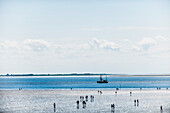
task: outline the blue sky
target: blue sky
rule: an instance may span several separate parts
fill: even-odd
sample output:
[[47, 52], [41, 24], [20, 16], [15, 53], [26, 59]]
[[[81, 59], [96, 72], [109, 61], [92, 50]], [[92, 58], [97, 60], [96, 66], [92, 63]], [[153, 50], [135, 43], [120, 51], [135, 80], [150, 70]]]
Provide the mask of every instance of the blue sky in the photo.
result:
[[144, 74], [170, 73], [170, 61], [168, 60], [170, 56], [170, 0], [141, 0], [143, 1], [135, 0], [90, 0], [44, 0], [0, 0], [0, 59], [0, 66], [1, 68], [0, 73], [68, 73], [77, 72], [81, 73], [85, 72], [102, 73]]

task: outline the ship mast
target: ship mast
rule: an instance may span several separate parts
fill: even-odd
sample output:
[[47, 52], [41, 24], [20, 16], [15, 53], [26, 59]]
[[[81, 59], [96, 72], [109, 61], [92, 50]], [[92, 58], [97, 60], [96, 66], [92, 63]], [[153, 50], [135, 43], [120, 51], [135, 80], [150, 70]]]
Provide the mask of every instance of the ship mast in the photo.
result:
[[102, 82], [102, 76], [100, 74], [100, 79]]

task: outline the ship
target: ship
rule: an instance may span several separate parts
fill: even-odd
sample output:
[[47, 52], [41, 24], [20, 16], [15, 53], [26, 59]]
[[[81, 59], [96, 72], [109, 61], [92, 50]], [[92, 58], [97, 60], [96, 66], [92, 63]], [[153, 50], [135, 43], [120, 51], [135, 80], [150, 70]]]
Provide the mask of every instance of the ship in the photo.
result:
[[103, 81], [102, 76], [100, 76], [100, 80], [96, 82], [99, 83], [108, 83], [107, 79], [107, 75], [106, 77], [106, 80], [104, 80]]

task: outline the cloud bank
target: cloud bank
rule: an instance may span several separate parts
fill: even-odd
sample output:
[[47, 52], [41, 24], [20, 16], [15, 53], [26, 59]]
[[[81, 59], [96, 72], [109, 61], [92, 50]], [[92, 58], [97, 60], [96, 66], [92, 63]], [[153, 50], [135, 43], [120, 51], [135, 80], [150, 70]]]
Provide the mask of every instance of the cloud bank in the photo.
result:
[[[53, 41], [38, 39], [28, 39], [21, 41], [0, 41], [0, 61], [1, 73], [18, 72], [26, 72], [30, 73], [39, 72], [43, 73], [52, 72], [69, 72], [76, 71], [85, 72], [90, 70], [94, 72], [94, 71], [98, 72], [102, 70], [106, 72], [113, 72], [117, 70], [124, 70], [128, 72], [140, 72], [142, 71], [149, 72], [152, 70], [155, 72], [168, 72], [169, 68], [170, 48], [170, 38], [162, 36], [158, 36], [154, 37], [144, 37], [140, 39], [134, 40], [127, 39], [115, 40], [107, 40], [103, 39], [93, 38], [91, 40], [78, 43], [78, 40], [75, 44], [75, 40], [71, 41], [68, 41], [64, 43], [59, 43], [59, 41]], [[127, 73], [125, 72], [119, 72], [122, 73]]]
[[94, 38], [88, 42], [84, 42], [84, 44], [73, 43], [71, 44], [59, 44], [56, 42], [50, 42], [46, 40], [38, 39], [27, 39], [23, 41], [19, 42], [20, 41], [8, 41], [0, 42], [0, 52], [6, 53], [15, 52], [20, 52], [21, 56], [23, 53], [23, 55], [28, 52], [32, 52], [36, 53], [47, 52], [49, 55], [50, 53], [48, 52], [54, 52], [51, 54], [60, 54], [62, 57], [62, 54], [80, 54], [80, 51], [82, 55], [85, 54], [92, 54], [89, 52], [97, 52], [97, 51], [109, 53], [112, 52], [123, 53], [127, 54], [131, 53], [139, 55], [144, 54], [152, 55], [153, 54], [158, 56], [161, 54], [168, 54], [165, 56], [168, 56], [170, 52], [170, 38], [165, 37], [160, 35], [161, 36], [151, 37], [145, 37], [140, 40], [135, 41], [127, 39], [129, 40], [124, 39], [124, 42], [119, 41], [119, 42], [104, 40], [100, 40], [96, 38]]

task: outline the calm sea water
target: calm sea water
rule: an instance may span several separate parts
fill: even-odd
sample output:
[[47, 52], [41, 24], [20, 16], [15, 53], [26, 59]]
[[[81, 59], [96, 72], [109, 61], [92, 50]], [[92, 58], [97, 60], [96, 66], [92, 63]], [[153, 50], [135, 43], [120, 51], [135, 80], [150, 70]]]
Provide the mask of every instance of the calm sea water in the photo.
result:
[[[0, 77], [0, 89], [16, 89], [20, 88], [27, 89], [67, 89], [74, 88], [78, 89], [87, 88], [91, 89], [96, 88], [158, 88], [156, 87], [165, 88], [170, 88], [170, 77], [164, 77], [166, 76], [162, 77], [107, 77], [109, 83], [105, 84], [100, 84], [95, 82], [100, 79], [98, 78], [100, 77]], [[102, 78], [105, 79], [105, 77]]]

